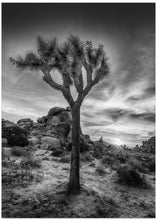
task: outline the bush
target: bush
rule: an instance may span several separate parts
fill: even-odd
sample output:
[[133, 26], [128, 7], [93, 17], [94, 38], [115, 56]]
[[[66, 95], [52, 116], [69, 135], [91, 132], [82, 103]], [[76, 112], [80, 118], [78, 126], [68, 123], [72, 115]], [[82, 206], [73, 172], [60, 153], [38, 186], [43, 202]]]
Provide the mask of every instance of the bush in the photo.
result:
[[98, 141], [94, 143], [94, 157], [98, 159], [101, 159], [104, 154], [104, 144]]
[[151, 172], [155, 172], [155, 159], [154, 161], [150, 161], [148, 165], [150, 173]]
[[25, 156], [26, 152], [25, 149], [24, 149], [20, 147], [15, 146], [15, 147], [12, 148], [12, 152], [11, 150], [13, 156], [18, 156], [16, 157]]
[[[2, 186], [8, 188], [8, 186], [13, 188], [16, 186], [20, 186], [25, 187], [33, 181], [40, 182], [43, 177], [43, 173], [39, 171], [35, 172], [28, 168], [31, 168], [29, 164], [29, 167], [28, 164], [25, 160], [18, 163], [13, 162], [15, 161], [10, 161], [5, 164], [9, 169], [2, 169]], [[31, 164], [32, 166], [32, 163]], [[33, 167], [34, 169], [34, 166]]]
[[65, 163], [70, 163], [71, 159], [71, 156], [69, 155], [65, 155], [67, 156], [61, 157], [60, 162]]
[[148, 164], [146, 163], [141, 162], [141, 161], [134, 158], [131, 159], [131, 157], [128, 162], [130, 165], [131, 166], [136, 170], [137, 170], [142, 173], [148, 173], [149, 171]]
[[25, 158], [23, 159], [25, 160], [21, 161], [21, 167], [25, 169], [34, 168], [40, 168], [41, 167], [41, 163], [40, 160], [35, 159], [31, 156], [29, 156]]
[[110, 166], [114, 164], [116, 159], [112, 156], [106, 155], [105, 157], [104, 155], [101, 161], [102, 161], [102, 164], [110, 165]]
[[11, 135], [8, 139], [8, 144], [11, 146], [27, 146], [28, 145], [28, 141], [24, 136], [16, 135]]
[[63, 150], [59, 149], [55, 150], [51, 153], [51, 156], [59, 157], [60, 156], [63, 154]]
[[145, 178], [145, 176], [143, 175], [141, 176], [139, 172], [135, 169], [129, 165], [124, 165], [126, 166], [122, 166], [117, 169], [118, 178], [118, 182], [126, 185], [131, 186], [139, 187], [146, 186], [147, 184]]
[[120, 161], [116, 158], [112, 156], [106, 155], [104, 157], [103, 155], [102, 161], [101, 159], [102, 164], [109, 166], [113, 169], [116, 170], [119, 165], [120, 167]]
[[89, 153], [85, 153], [81, 155], [80, 160], [83, 162], [89, 162], [93, 161], [93, 159], [92, 155], [88, 152]]
[[102, 176], [106, 174], [106, 172], [103, 166], [102, 165], [98, 165], [95, 171], [97, 171], [95, 172]]

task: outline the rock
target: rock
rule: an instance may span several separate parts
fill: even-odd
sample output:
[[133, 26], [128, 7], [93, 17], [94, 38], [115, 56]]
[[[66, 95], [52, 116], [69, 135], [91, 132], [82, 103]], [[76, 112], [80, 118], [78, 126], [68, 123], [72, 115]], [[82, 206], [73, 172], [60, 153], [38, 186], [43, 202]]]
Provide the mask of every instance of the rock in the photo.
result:
[[26, 128], [27, 129], [33, 126], [33, 121], [29, 118], [25, 118], [27, 119], [21, 119], [17, 121], [17, 125], [22, 128], [25, 129]]
[[61, 122], [67, 121], [67, 120], [71, 121], [72, 120], [72, 116], [70, 112], [64, 111], [62, 111], [58, 116]]
[[137, 145], [135, 146], [134, 150], [139, 151], [141, 151], [147, 153], [155, 154], [155, 137], [152, 137], [146, 141], [142, 141], [142, 145], [141, 146]]
[[70, 131], [70, 124], [68, 123], [63, 123], [65, 124], [60, 124], [56, 126], [56, 129], [57, 133], [61, 135], [65, 138], [67, 138], [68, 135]]
[[47, 116], [49, 117], [50, 116], [55, 116], [59, 114], [63, 111], [65, 111], [65, 109], [60, 107], [53, 107], [55, 108], [51, 108], [49, 111]]
[[52, 153], [51, 152], [46, 150], [39, 149], [33, 153], [34, 158], [35, 157], [42, 156], [48, 156]]
[[11, 127], [15, 125], [15, 123], [8, 120], [2, 119], [2, 128], [7, 127]]
[[43, 116], [37, 119], [38, 124], [39, 123], [43, 124], [47, 122], [47, 116]]
[[2, 147], [7, 147], [8, 146], [8, 142], [6, 138], [2, 138]]
[[34, 145], [40, 144], [40, 142], [39, 138], [35, 137], [36, 136], [32, 136], [29, 138], [28, 139], [29, 144]]
[[58, 116], [54, 116], [52, 117], [48, 117], [47, 122], [46, 126], [47, 125], [56, 125], [60, 123], [59, 117]]
[[59, 139], [47, 136], [43, 137], [41, 139], [41, 149], [46, 150], [52, 150], [61, 148], [61, 147]]

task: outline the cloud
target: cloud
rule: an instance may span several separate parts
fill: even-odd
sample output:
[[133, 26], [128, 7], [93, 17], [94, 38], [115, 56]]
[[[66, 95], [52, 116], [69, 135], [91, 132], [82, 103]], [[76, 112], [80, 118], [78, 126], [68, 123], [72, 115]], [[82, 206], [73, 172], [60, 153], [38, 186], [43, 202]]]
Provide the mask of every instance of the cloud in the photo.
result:
[[155, 114], [151, 113], [138, 113], [140, 114], [135, 113], [131, 113], [130, 115], [129, 113], [129, 117], [132, 119], [134, 119], [143, 120], [141, 121], [145, 120], [149, 122], [151, 122], [155, 123]]
[[[40, 9], [46, 15], [43, 21], [39, 23], [40, 13], [36, 14], [31, 27], [28, 25], [18, 25], [24, 22], [25, 24], [30, 23], [27, 15], [23, 16], [26, 18], [20, 20], [19, 15], [16, 17], [17, 8], [15, 7], [8, 12], [9, 20], [5, 19], [5, 24], [3, 36], [2, 95], [2, 104], [3, 116], [13, 121], [26, 117], [30, 117], [34, 120], [43, 115], [46, 115], [49, 109], [55, 106], [67, 107], [68, 105], [61, 93], [49, 87], [42, 79], [42, 73], [32, 73], [28, 71], [21, 72], [15, 68], [7, 61], [10, 56], [16, 57], [19, 54], [23, 54], [30, 49], [32, 50], [36, 49], [34, 38], [39, 33], [43, 33], [44, 37], [49, 37], [54, 34], [61, 40], [65, 39], [71, 30], [73, 34], [78, 34], [83, 41], [90, 40], [94, 41], [94, 46], [103, 42], [106, 53], [109, 58], [109, 63], [111, 71], [109, 75], [101, 82], [92, 89], [84, 101], [81, 108], [81, 125], [83, 132], [89, 134], [94, 141], [102, 135], [106, 141], [113, 143], [117, 138], [129, 146], [133, 146], [138, 143], [139, 145], [142, 140], [154, 134], [155, 128], [155, 50], [154, 43], [155, 39], [153, 23], [153, 11], [147, 17], [144, 10], [139, 10], [142, 6], [139, 4], [136, 16], [130, 12], [130, 6], [125, 6], [128, 11], [122, 10], [122, 14], [118, 12], [114, 5], [109, 7], [110, 12], [101, 6], [97, 10], [98, 16], [93, 18], [93, 11], [88, 4], [88, 11], [83, 11], [85, 6], [79, 5], [80, 12], [75, 5], [75, 12], [72, 10], [77, 19], [71, 20], [71, 14], [62, 7], [64, 19], [58, 16], [58, 11], [61, 6], [56, 6], [55, 14], [43, 10], [43, 5]], [[31, 12], [31, 18], [34, 18], [34, 10], [27, 4]], [[76, 91], [72, 88], [73, 97], [76, 97]], [[54, 73], [55, 80], [61, 80]], [[27, 13], [21, 11], [20, 17]], [[107, 12], [100, 15], [100, 10]], [[101, 19], [108, 13], [106, 19]], [[47, 17], [55, 18], [57, 19], [46, 19]], [[12, 19], [16, 21], [13, 26]], [[124, 14], [128, 16], [124, 20]], [[48, 11], [53, 11], [49, 7]], [[131, 10], [134, 11], [134, 5]], [[25, 26], [28, 26], [26, 31]], [[12, 12], [14, 16], [11, 16]]]

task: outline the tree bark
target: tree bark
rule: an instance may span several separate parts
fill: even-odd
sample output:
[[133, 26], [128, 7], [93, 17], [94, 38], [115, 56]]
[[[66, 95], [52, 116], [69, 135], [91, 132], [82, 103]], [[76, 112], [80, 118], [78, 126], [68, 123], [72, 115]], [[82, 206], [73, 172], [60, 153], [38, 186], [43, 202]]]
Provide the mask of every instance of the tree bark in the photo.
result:
[[67, 194], [79, 194], [80, 192], [80, 104], [77, 103], [76, 102], [72, 108], [72, 142], [71, 159], [71, 165], [70, 176], [67, 190]]

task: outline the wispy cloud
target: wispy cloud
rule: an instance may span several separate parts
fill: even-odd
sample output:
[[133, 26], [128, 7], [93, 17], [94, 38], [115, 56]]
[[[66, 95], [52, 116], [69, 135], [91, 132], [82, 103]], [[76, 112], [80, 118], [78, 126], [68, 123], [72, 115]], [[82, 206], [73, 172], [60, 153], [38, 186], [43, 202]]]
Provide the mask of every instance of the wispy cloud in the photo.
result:
[[[46, 115], [49, 109], [55, 106], [66, 107], [68, 104], [59, 92], [49, 87], [42, 79], [42, 74], [28, 71], [22, 73], [11, 65], [8, 60], [9, 57], [15, 57], [19, 54], [25, 54], [26, 51], [35, 49], [35, 44], [34, 40], [37, 34], [42, 34], [46, 37], [53, 35], [57, 36], [62, 42], [69, 33], [78, 34], [84, 41], [91, 40], [96, 44], [102, 43], [109, 59], [111, 69], [111, 73], [105, 80], [94, 87], [88, 96], [84, 101], [81, 110], [81, 124], [83, 132], [89, 134], [92, 139], [97, 139], [103, 136], [106, 141], [113, 143], [120, 142], [132, 146], [153, 135], [155, 131], [155, 48], [154, 44], [155, 38], [153, 25], [155, 21], [153, 11], [153, 6], [149, 8], [147, 16], [141, 8], [149, 7], [142, 4], [129, 5], [125, 4], [125, 14], [123, 6], [121, 9], [121, 4], [102, 5], [98, 4], [91, 5], [79, 4], [79, 6], [70, 6], [74, 10], [67, 11], [59, 5], [45, 6], [45, 12], [40, 6], [35, 14], [27, 3], [27, 8], [30, 8], [30, 17], [21, 9], [22, 26], [19, 17], [16, 17], [17, 10], [15, 6], [10, 10], [6, 11], [7, 18], [4, 23], [3, 44], [2, 89], [2, 111], [3, 117], [16, 121], [21, 118], [29, 117], [35, 120], [42, 115]], [[40, 23], [41, 10], [46, 17]], [[54, 78], [60, 82], [60, 76], [53, 74]], [[72, 88], [73, 98], [77, 95], [76, 90]], [[93, 17], [93, 6], [98, 15]], [[63, 13], [58, 16], [60, 9]], [[139, 12], [136, 14], [130, 13], [134, 11]], [[72, 19], [72, 14], [75, 19]]]

